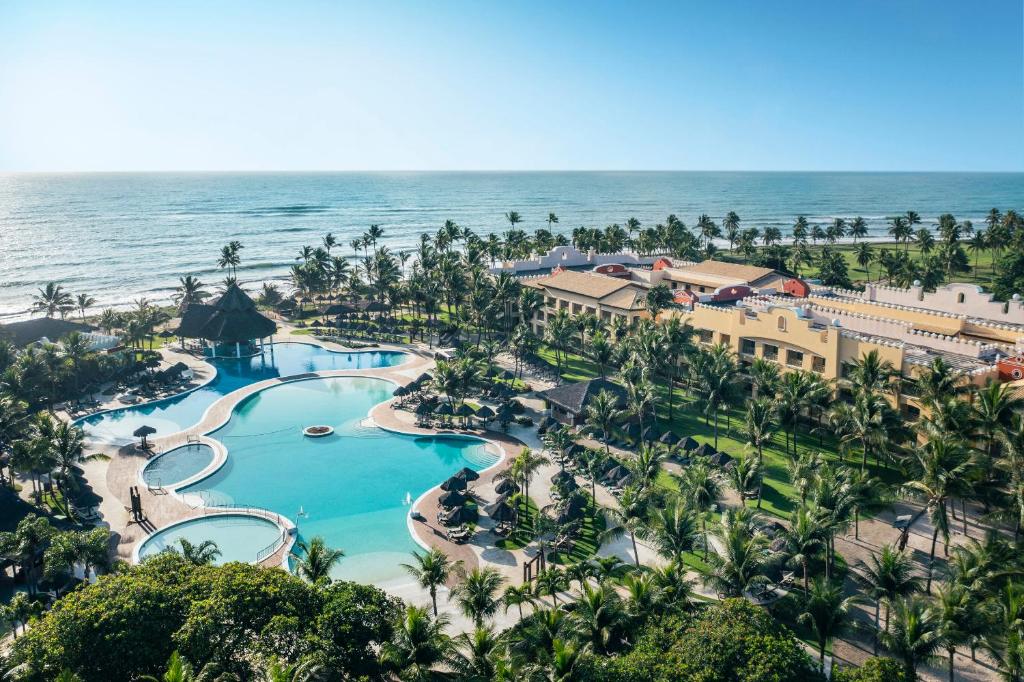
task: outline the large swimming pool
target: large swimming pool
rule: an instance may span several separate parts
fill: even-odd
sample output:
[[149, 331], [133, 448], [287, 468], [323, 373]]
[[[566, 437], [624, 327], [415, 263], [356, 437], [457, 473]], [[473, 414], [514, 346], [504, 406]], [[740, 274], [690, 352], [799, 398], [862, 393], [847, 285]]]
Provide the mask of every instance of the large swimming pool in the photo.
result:
[[207, 408], [224, 395], [250, 384], [267, 379], [295, 375], [324, 370], [359, 369], [394, 366], [405, 361], [408, 354], [397, 352], [335, 352], [307, 343], [280, 343], [274, 345], [274, 352], [251, 358], [235, 359], [221, 358], [211, 361], [217, 371], [216, 377], [208, 384], [187, 394], [144, 405], [127, 407], [85, 418], [80, 423], [89, 439], [118, 444], [131, 442], [133, 431], [145, 424], [157, 429], [157, 436], [165, 436], [187, 429], [200, 421]]
[[[417, 548], [407, 528], [408, 500], [415, 499], [466, 465], [479, 471], [495, 463], [499, 455], [479, 439], [451, 437], [424, 438], [394, 434], [363, 423], [372, 407], [392, 396], [393, 383], [377, 379], [347, 377], [313, 379], [273, 386], [245, 399], [236, 407], [228, 423], [209, 435], [225, 444], [229, 454], [223, 467], [211, 476], [181, 491], [189, 502], [213, 505], [253, 505], [271, 510], [296, 521], [300, 537], [323, 536], [330, 546], [343, 549], [346, 555], [333, 577], [382, 584], [406, 576], [398, 564], [409, 561], [409, 553]], [[335, 434], [318, 439], [303, 437], [301, 428], [315, 424], [331, 425]], [[436, 510], [422, 509], [423, 514], [432, 515]]]

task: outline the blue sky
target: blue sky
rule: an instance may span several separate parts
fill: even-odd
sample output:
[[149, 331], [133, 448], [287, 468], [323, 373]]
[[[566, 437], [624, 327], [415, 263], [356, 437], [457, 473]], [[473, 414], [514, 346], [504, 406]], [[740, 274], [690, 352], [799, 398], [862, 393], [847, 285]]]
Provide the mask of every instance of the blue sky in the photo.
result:
[[1024, 170], [1024, 19], [1020, 0], [948, 1], [943, 0], [684, 2], [231, 2], [121, 3], [6, 0], [0, 4], [0, 170], [637, 169], [812, 170]]

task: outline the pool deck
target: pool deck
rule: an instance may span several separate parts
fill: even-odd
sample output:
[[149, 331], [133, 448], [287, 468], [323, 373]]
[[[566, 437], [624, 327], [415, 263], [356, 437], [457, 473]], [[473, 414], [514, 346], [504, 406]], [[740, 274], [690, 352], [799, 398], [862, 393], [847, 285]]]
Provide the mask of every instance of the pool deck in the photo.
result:
[[[118, 537], [116, 552], [119, 558], [130, 561], [137, 546], [155, 530], [180, 521], [203, 516], [205, 509], [192, 505], [180, 495], [164, 490], [149, 490], [140, 480], [140, 470], [155, 453], [161, 453], [188, 444], [190, 438], [209, 443], [205, 435], [226, 423], [237, 405], [248, 396], [272, 386], [305, 379], [335, 377], [361, 377], [385, 379], [404, 386], [435, 365], [431, 355], [421, 349], [402, 346], [383, 346], [365, 351], [400, 351], [408, 354], [411, 358], [399, 366], [368, 369], [326, 370], [308, 374], [264, 380], [241, 388], [219, 399], [210, 406], [199, 423], [180, 433], [151, 439], [152, 449], [146, 453], [134, 445], [121, 446], [111, 445], [98, 448], [112, 457], [109, 462], [87, 466], [86, 476], [104, 499], [99, 511]], [[467, 431], [424, 429], [415, 426], [413, 415], [407, 411], [390, 409], [391, 400], [374, 407], [368, 417], [379, 428], [412, 435], [467, 435], [485, 439], [501, 450], [502, 459], [483, 473], [473, 487], [485, 504], [493, 496], [493, 479], [525, 444], [521, 441], [501, 432], [477, 429]], [[428, 519], [428, 523], [411, 523], [410, 527], [418, 544], [440, 549], [469, 569], [479, 565], [478, 555], [472, 544], [458, 545], [447, 540], [444, 528], [434, 521], [440, 489], [436, 486], [419, 499], [415, 505]], [[165, 349], [172, 362], [184, 359], [196, 372], [196, 376], [201, 380], [209, 375], [210, 367], [200, 358]], [[129, 488], [138, 487], [146, 520], [143, 524], [131, 522]], [[265, 565], [281, 565], [290, 550], [290, 542], [261, 563]], [[302, 338], [301, 343], [312, 343], [331, 350], [351, 350], [334, 343]], [[283, 336], [278, 341], [295, 341], [294, 337]], [[490, 533], [481, 527], [477, 535]]]

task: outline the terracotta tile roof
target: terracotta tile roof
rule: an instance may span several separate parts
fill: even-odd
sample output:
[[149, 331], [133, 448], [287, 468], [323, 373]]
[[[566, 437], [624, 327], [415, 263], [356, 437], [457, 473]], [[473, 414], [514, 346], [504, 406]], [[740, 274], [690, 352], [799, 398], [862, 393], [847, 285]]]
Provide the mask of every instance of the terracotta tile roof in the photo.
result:
[[602, 299], [611, 294], [634, 284], [629, 280], [621, 279], [603, 275], [578, 272], [568, 270], [530, 281], [531, 285], [546, 288], [550, 288], [596, 299]]

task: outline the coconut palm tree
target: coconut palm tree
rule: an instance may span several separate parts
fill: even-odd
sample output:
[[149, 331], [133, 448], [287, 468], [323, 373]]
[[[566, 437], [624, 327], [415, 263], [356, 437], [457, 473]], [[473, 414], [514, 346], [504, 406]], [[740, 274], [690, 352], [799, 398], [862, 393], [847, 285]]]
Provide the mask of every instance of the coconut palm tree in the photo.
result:
[[177, 543], [178, 546], [171, 549], [184, 557], [186, 561], [194, 565], [210, 565], [222, 554], [215, 541], [210, 540], [206, 540], [199, 543], [193, 543], [184, 537], [179, 537]]
[[482, 682], [496, 679], [496, 668], [501, 658], [502, 642], [491, 628], [479, 627], [470, 632], [461, 633], [454, 639], [454, 643], [459, 652], [459, 663], [458, 668], [463, 679]]
[[695, 462], [685, 469], [680, 479], [680, 493], [694, 511], [700, 516], [703, 539], [704, 553], [704, 559], [707, 560], [709, 547], [707, 524], [707, 515], [715, 505], [721, 496], [721, 487], [718, 472], [713, 469], [706, 462]]
[[569, 581], [567, 575], [562, 571], [556, 567], [550, 567], [538, 573], [535, 586], [536, 595], [551, 596], [553, 608], [558, 608], [558, 594], [569, 588]]
[[[748, 402], [747, 416], [745, 424], [749, 446], [757, 452], [757, 464], [759, 469], [763, 467], [763, 447], [772, 441], [776, 425], [775, 417], [776, 411], [774, 403], [768, 397], [759, 397]], [[760, 508], [763, 494], [763, 476], [758, 478], [757, 508]]]
[[748, 370], [754, 393], [758, 398], [762, 397], [768, 399], [774, 398], [777, 391], [780, 378], [780, 372], [778, 364], [761, 357], [755, 357]]
[[145, 682], [197, 682], [198, 678], [193, 669], [180, 655], [176, 650], [171, 656], [164, 674], [159, 677], [147, 675], [138, 678]]
[[940, 586], [937, 590], [934, 601], [935, 608], [938, 613], [940, 637], [947, 654], [949, 682], [955, 682], [955, 655], [957, 647], [969, 643], [971, 636], [971, 621], [974, 616], [974, 610], [977, 606], [966, 588], [954, 583]]
[[445, 553], [435, 547], [423, 553], [413, 552], [414, 564], [400, 564], [416, 581], [422, 588], [427, 590], [431, 598], [434, 616], [438, 617], [437, 596], [437, 589], [446, 584], [453, 570], [459, 566], [460, 562], [453, 563]]
[[33, 513], [29, 513], [19, 521], [14, 531], [10, 532], [0, 532], [0, 553], [14, 558], [21, 562], [23, 573], [28, 578], [28, 590], [30, 597], [36, 593], [39, 576], [36, 567], [40, 556], [48, 546], [51, 539], [55, 535], [55, 530], [46, 517], [39, 517]]
[[1003, 679], [1013, 682], [1024, 680], [1024, 634], [1020, 625], [1024, 620], [1024, 587], [1015, 583], [1010, 583], [998, 591], [990, 602], [993, 613], [992, 622], [982, 641], [983, 646], [996, 662]]
[[585, 583], [581, 586], [580, 594], [574, 604], [574, 608], [568, 619], [569, 626], [581, 642], [588, 644], [597, 655], [606, 654], [625, 618], [625, 613], [621, 599], [615, 590], [607, 583], [601, 583], [595, 586]]
[[763, 477], [760, 462], [752, 456], [737, 456], [728, 470], [727, 475], [729, 482], [740, 498], [741, 506], [745, 506], [747, 497], [757, 490], [759, 495], [763, 485], [762, 481]]
[[944, 544], [948, 547], [950, 533], [947, 507], [952, 496], [962, 488], [963, 481], [972, 475], [976, 466], [975, 459], [969, 455], [961, 442], [949, 437], [934, 437], [914, 451], [917, 471], [914, 479], [905, 484], [905, 489], [911, 494], [923, 498], [933, 527], [926, 591], [930, 592], [934, 569], [936, 544], [939, 534], [943, 536]]
[[789, 527], [784, 535], [790, 564], [801, 568], [803, 577], [803, 587], [805, 592], [809, 592], [809, 566], [811, 560], [824, 545], [820, 522], [820, 515], [816, 509], [803, 505], [796, 510], [791, 518]]
[[685, 553], [695, 549], [699, 533], [696, 516], [681, 500], [669, 507], [657, 508], [652, 512], [649, 530], [647, 536], [659, 554], [665, 558], [679, 562]]
[[424, 682], [447, 679], [448, 675], [441, 670], [457, 663], [458, 659], [454, 642], [445, 632], [450, 620], [443, 614], [433, 619], [425, 608], [409, 605], [396, 625], [392, 639], [381, 646], [380, 662], [400, 680]]
[[829, 421], [840, 438], [840, 443], [845, 446], [851, 443], [859, 445], [862, 453], [860, 470], [865, 471], [869, 457], [873, 452], [877, 457], [886, 450], [894, 431], [899, 425], [898, 416], [884, 396], [860, 390], [855, 395], [852, 403], [843, 402], [836, 404], [829, 414]]
[[870, 283], [870, 273], [869, 266], [874, 260], [875, 255], [870, 244], [866, 242], [862, 242], [855, 247], [855, 259], [865, 273]]
[[855, 245], [858, 239], [866, 237], [868, 234], [868, 230], [866, 221], [862, 217], [858, 216], [851, 221], [849, 228], [849, 234], [854, 240]]
[[819, 665], [824, 673], [825, 651], [830, 641], [851, 628], [850, 610], [862, 599], [857, 595], [845, 597], [842, 586], [839, 582], [819, 578], [814, 581], [803, 605], [803, 609], [798, 618], [799, 622], [810, 627], [817, 641], [819, 653]]
[[902, 662], [906, 679], [910, 682], [916, 682], [918, 668], [921, 664], [932, 660], [942, 645], [941, 623], [939, 611], [926, 600], [918, 596], [901, 598], [893, 604], [891, 629], [879, 633], [879, 638], [883, 646], [898, 659]]
[[619, 507], [605, 509], [608, 521], [604, 537], [612, 539], [625, 535], [629, 536], [634, 554], [634, 559], [636, 566], [640, 566], [636, 536], [647, 532], [647, 521], [649, 502], [647, 495], [635, 485], [630, 485], [623, 489], [619, 497]]
[[921, 590], [921, 580], [916, 574], [912, 559], [908, 553], [898, 550], [890, 545], [884, 545], [878, 554], [871, 554], [867, 562], [861, 562], [853, 573], [855, 580], [875, 603], [874, 624], [876, 631], [881, 628], [880, 618], [882, 605], [885, 604], [885, 630], [889, 629], [889, 612], [892, 604]]
[[329, 584], [331, 571], [341, 560], [345, 555], [343, 550], [329, 547], [323, 537], [317, 536], [308, 542], [297, 540], [295, 546], [300, 552], [294, 552], [290, 555], [295, 562], [295, 573], [315, 585]]
[[53, 317], [58, 314], [63, 318], [67, 311], [72, 309], [75, 304], [72, 295], [64, 290], [62, 286], [54, 282], [48, 282], [44, 287], [39, 289], [37, 294], [33, 296], [34, 302], [33, 306], [35, 310], [43, 311], [46, 317]]
[[698, 374], [696, 378], [700, 398], [705, 402], [705, 415], [713, 415], [714, 425], [714, 446], [718, 448], [718, 420], [720, 409], [734, 400], [737, 389], [736, 381], [737, 367], [731, 350], [726, 344], [718, 344], [710, 349], [698, 351], [704, 358], [693, 365], [697, 370]]
[[96, 305], [97, 300], [87, 294], [81, 293], [83, 294], [78, 294], [75, 300], [75, 305], [79, 312], [84, 323], [86, 315], [86, 310]]
[[529, 583], [525, 583], [521, 585], [507, 585], [501, 599], [506, 614], [511, 607], [517, 607], [519, 614], [519, 619], [521, 622], [524, 616], [523, 611], [523, 606], [528, 605], [532, 606], [536, 604], [537, 600]]
[[754, 529], [752, 523], [755, 513], [747, 509], [725, 510], [711, 534], [720, 544], [719, 551], [708, 555], [705, 560], [709, 565], [708, 573], [704, 577], [704, 582], [726, 597], [739, 597], [752, 588], [770, 582], [765, 572], [774, 559], [768, 536]]
[[585, 410], [585, 417], [587, 426], [601, 435], [601, 440], [605, 447], [605, 454], [610, 453], [609, 443], [613, 430], [622, 418], [623, 412], [619, 407], [620, 401], [619, 397], [607, 390], [601, 390], [593, 398]]
[[451, 590], [449, 599], [455, 601], [461, 612], [466, 616], [472, 619], [476, 627], [482, 627], [485, 619], [491, 618], [497, 611], [501, 603], [498, 594], [505, 580], [497, 570], [489, 567], [483, 568], [477, 567], [468, 572], [457, 586]]

